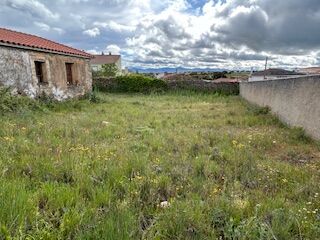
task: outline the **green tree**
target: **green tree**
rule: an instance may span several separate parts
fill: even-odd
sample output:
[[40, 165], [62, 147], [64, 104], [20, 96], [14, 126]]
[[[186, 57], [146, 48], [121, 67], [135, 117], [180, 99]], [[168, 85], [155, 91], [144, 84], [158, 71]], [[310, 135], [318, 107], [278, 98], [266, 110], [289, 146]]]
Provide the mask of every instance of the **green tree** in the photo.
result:
[[106, 64], [102, 65], [102, 67], [101, 71], [103, 76], [111, 77], [116, 76], [116, 75], [118, 71], [118, 66], [117, 68], [116, 64], [112, 63], [113, 64]]

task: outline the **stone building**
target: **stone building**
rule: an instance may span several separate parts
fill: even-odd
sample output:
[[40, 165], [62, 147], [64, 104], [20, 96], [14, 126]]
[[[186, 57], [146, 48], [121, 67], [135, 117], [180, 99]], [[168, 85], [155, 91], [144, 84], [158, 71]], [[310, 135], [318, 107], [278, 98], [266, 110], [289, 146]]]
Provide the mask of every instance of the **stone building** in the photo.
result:
[[110, 53], [107, 55], [106, 56], [103, 52], [101, 55], [94, 55], [94, 58], [91, 59], [91, 66], [93, 71], [97, 71], [101, 70], [102, 65], [107, 64], [115, 64], [118, 70], [118, 74], [120, 74], [122, 70], [121, 61], [121, 55], [114, 55]]
[[80, 96], [92, 90], [92, 75], [90, 65], [91, 55], [87, 53], [55, 42], [39, 37], [6, 29], [0, 28], [0, 86], [9, 87], [13, 93], [25, 95], [34, 98], [44, 94], [51, 96], [59, 100]]

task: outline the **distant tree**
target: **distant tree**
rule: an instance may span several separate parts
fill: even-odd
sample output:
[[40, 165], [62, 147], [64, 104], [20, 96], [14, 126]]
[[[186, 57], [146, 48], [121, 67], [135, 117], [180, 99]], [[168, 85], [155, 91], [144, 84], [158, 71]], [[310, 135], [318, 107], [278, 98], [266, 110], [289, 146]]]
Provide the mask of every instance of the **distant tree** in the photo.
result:
[[108, 77], [112, 77], [116, 76], [116, 75], [118, 71], [118, 66], [117, 68], [116, 64], [112, 63], [113, 64], [106, 64], [102, 65], [101, 72], [102, 75]]

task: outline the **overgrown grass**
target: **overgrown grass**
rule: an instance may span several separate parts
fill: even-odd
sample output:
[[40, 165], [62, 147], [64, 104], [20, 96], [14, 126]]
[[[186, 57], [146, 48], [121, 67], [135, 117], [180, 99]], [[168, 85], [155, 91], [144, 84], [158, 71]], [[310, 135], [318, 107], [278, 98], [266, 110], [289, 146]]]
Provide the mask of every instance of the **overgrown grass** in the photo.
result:
[[9, 88], [4, 88], [0, 87], [0, 115], [3, 115], [9, 113], [16, 113], [21, 112], [27, 110], [38, 110], [40, 107], [39, 103], [28, 98], [23, 97], [19, 96], [12, 96]]
[[98, 92], [94, 91], [83, 96], [77, 99], [70, 99], [63, 102], [59, 102], [54, 100], [51, 96], [43, 95], [36, 99], [32, 99], [24, 96], [18, 95], [12, 95], [9, 88], [0, 88], [0, 116], [4, 116], [8, 114], [22, 114], [20, 115], [34, 114], [34, 112], [59, 111], [66, 110], [81, 110], [83, 105], [84, 106], [90, 103], [98, 103], [103, 101], [98, 97]]
[[88, 99], [55, 104], [44, 111], [23, 111], [19, 113], [4, 114], [0, 118], [0, 238], [35, 239], [316, 239], [320, 236], [319, 212], [320, 144], [305, 138], [301, 130], [290, 129], [282, 124], [266, 110], [254, 109], [236, 96], [226, 96], [179, 92], [157, 95], [99, 94], [100, 103], [92, 104]]

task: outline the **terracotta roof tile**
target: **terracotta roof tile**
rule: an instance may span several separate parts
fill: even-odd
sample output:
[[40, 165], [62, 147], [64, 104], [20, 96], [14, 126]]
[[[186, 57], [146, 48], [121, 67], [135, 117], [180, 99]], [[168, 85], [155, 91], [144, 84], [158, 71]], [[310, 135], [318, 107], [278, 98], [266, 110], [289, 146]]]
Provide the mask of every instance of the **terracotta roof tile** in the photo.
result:
[[320, 67], [310, 67], [308, 68], [302, 68], [298, 70], [299, 72], [307, 74], [320, 74]]
[[40, 49], [44, 51], [51, 51], [64, 54], [68, 54], [87, 58], [92, 58], [92, 55], [80, 50], [61, 44], [33, 35], [23, 33], [3, 28], [0, 28], [0, 42], [12, 45], [21, 46], [37, 49]]

